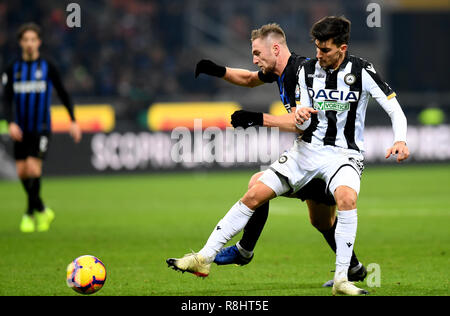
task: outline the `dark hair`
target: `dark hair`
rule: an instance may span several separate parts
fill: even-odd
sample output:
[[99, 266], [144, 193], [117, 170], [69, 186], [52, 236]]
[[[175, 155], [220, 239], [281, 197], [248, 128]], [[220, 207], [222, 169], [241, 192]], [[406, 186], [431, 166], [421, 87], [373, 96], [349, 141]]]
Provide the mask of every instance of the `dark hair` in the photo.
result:
[[350, 36], [351, 22], [343, 16], [338, 17], [334, 16], [328, 16], [321, 19], [315, 23], [312, 27], [310, 32], [313, 40], [317, 40], [321, 42], [333, 39], [333, 43], [337, 46], [344, 44], [348, 44]]
[[20, 27], [17, 32], [17, 39], [20, 40], [21, 40], [23, 35], [25, 32], [30, 30], [35, 32], [40, 39], [41, 37], [41, 30], [40, 26], [33, 22], [29, 22], [22, 25]]

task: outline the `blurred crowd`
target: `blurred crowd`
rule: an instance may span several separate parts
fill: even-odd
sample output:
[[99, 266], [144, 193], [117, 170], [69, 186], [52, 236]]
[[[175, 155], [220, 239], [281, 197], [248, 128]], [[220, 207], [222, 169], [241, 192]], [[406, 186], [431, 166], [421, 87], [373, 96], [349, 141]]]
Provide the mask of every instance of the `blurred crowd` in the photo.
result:
[[[125, 100], [122, 112], [138, 111], [156, 100], [170, 100], [180, 96], [184, 99], [216, 95], [225, 86], [216, 80], [194, 80], [194, 65], [202, 55], [202, 45], [209, 44], [228, 46], [248, 47], [245, 58], [251, 61], [249, 36], [251, 30], [269, 22], [278, 22], [286, 31], [289, 43], [309, 43], [309, 28], [318, 18], [331, 14], [344, 14], [356, 25], [365, 23], [365, 8], [367, 1], [326, 0], [314, 1], [268, 0], [228, 1], [194, 0], [83, 0], [71, 1], [49, 0], [32, 1], [26, 0], [0, 0], [0, 65], [2, 69], [19, 53], [16, 36], [17, 29], [22, 23], [34, 21], [43, 28], [43, 43], [42, 52], [52, 58], [59, 67], [66, 85], [71, 94], [78, 99], [93, 97], [113, 97], [117, 100]], [[81, 28], [68, 28], [66, 24], [67, 15], [66, 7], [72, 1], [81, 6]], [[192, 20], [193, 12], [209, 19], [208, 29], [201, 38], [192, 36], [193, 25]], [[368, 28], [352, 28], [352, 42], [373, 41], [376, 32]], [[116, 110], [121, 111], [119, 105]]]
[[[66, 84], [74, 95], [114, 95], [150, 98], [156, 94], [192, 93], [205, 91], [205, 88], [191, 83], [194, 64], [190, 64], [193, 52], [192, 47], [186, 50], [186, 19], [192, 5], [219, 23], [225, 25], [234, 34], [248, 44], [249, 31], [257, 26], [268, 22], [266, 17], [270, 16], [272, 20], [282, 22], [288, 33], [288, 37], [296, 38], [308, 36], [305, 27], [310, 22], [308, 17], [313, 18], [292, 1], [229, 1], [123, 0], [77, 1], [81, 8], [81, 28], [67, 28], [66, 23], [68, 2], [53, 0], [29, 1], [0, 1], [0, 43], [2, 67], [19, 52], [15, 35], [18, 27], [25, 22], [34, 21], [43, 28], [43, 44], [42, 51], [54, 59], [63, 72]], [[327, 13], [317, 6], [312, 9], [318, 17]], [[337, 0], [332, 7], [338, 7]]]
[[67, 86], [74, 95], [126, 95], [135, 94], [136, 96], [157, 93], [170, 93], [177, 83], [169, 76], [162, 80], [162, 74], [173, 74], [179, 61], [182, 42], [182, 20], [183, 2], [173, 1], [140, 1], [126, 0], [78, 1], [81, 8], [81, 28], [67, 28], [66, 23], [67, 13], [64, 1], [8, 1], [0, 4], [0, 46], [2, 50], [3, 65], [18, 52], [15, 33], [20, 24], [30, 21], [38, 23], [43, 28], [43, 43], [42, 52], [54, 59], [60, 68]]

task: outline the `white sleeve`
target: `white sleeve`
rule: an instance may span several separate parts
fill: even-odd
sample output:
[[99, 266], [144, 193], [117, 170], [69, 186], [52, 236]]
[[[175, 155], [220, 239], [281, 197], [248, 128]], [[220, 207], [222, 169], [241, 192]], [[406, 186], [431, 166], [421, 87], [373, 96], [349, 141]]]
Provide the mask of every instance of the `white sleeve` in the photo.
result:
[[299, 107], [312, 107], [311, 100], [310, 96], [309, 95], [305, 80], [305, 69], [306, 68], [302, 67], [301, 68], [298, 75], [298, 81], [300, 92], [300, 106], [296, 106], [298, 107], [295, 109], [299, 109]]
[[[407, 128], [407, 119], [403, 112], [399, 103], [396, 98], [396, 94], [390, 89], [388, 85], [380, 80], [378, 76], [374, 79], [374, 75], [368, 73], [365, 67], [362, 70], [362, 90], [369, 92], [371, 96], [375, 99], [390, 117], [394, 134], [394, 143], [398, 141], [402, 141], [406, 142]], [[368, 71], [375, 71], [373, 67]], [[377, 78], [378, 84], [375, 80]]]
[[[311, 100], [306, 84], [305, 79], [305, 70], [302, 66], [298, 74], [298, 82], [300, 97], [300, 102], [299, 106], [295, 107], [297, 112], [300, 108], [301, 107], [312, 107]], [[297, 129], [301, 130], [302, 131], [306, 130], [310, 125], [311, 123], [311, 119], [309, 119], [300, 125], [296, 123], [295, 126], [296, 124]]]

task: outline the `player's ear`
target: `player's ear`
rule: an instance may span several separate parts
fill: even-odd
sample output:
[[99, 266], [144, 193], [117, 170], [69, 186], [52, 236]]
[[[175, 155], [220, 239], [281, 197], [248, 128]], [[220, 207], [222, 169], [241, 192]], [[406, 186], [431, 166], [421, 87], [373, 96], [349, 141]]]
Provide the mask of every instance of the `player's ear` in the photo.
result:
[[278, 43], [274, 42], [272, 45], [272, 50], [275, 56], [278, 56], [280, 52], [280, 45]]
[[346, 53], [348, 48], [348, 45], [346, 44], [342, 44], [339, 49], [341, 49], [339, 50], [343, 53]]

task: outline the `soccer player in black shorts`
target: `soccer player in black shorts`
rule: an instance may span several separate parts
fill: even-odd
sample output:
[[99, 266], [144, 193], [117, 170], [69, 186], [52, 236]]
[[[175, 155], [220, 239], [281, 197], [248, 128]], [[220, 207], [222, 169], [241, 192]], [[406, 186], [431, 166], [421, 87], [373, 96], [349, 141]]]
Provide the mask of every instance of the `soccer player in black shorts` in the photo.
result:
[[[197, 64], [195, 72], [196, 77], [201, 73], [221, 78], [233, 84], [249, 87], [254, 87], [267, 83], [277, 82], [281, 100], [289, 114], [281, 116], [276, 116], [265, 113], [253, 112], [241, 110], [234, 113], [231, 122], [234, 127], [264, 126], [271, 127], [281, 127], [286, 120], [292, 120], [300, 96], [297, 88], [298, 78], [297, 73], [300, 66], [309, 59], [295, 54], [288, 49], [284, 32], [278, 24], [267, 24], [252, 32], [252, 48], [253, 62], [260, 67], [260, 71], [252, 71], [221, 66], [209, 60], [202, 60]], [[336, 252], [335, 230], [336, 226], [336, 203], [332, 195], [327, 195], [324, 180], [315, 179], [291, 197], [297, 198], [307, 202], [311, 223], [324, 237], [331, 249]], [[253, 251], [268, 217], [269, 201], [261, 206], [254, 213], [245, 227], [242, 238], [236, 245], [224, 248], [216, 256], [214, 262], [219, 265], [235, 263], [241, 265], [249, 263], [253, 257]], [[353, 251], [348, 277], [350, 281], [363, 281], [367, 274], [366, 269], [358, 260]], [[252, 175], [249, 185], [249, 189], [258, 180], [262, 172]], [[278, 41], [269, 48], [265, 39], [273, 35]], [[333, 286], [333, 280], [325, 282], [324, 286]], [[295, 133], [299, 130], [291, 130]]]
[[52, 86], [54, 86], [62, 102], [68, 110], [71, 119], [70, 134], [77, 144], [81, 139], [81, 130], [75, 121], [73, 104], [63, 85], [58, 72], [53, 64], [47, 59], [41, 56], [39, 50], [41, 43], [41, 30], [39, 26], [33, 23], [28, 23], [21, 26], [18, 32], [18, 39], [21, 50], [21, 56], [13, 61], [6, 69], [1, 77], [4, 88], [3, 99], [3, 112], [8, 123], [10, 136], [14, 143], [14, 156], [16, 163], [17, 174], [21, 181], [27, 196], [28, 206], [20, 225], [20, 230], [25, 233], [37, 231], [47, 231], [55, 215], [51, 209], [45, 206], [40, 195], [42, 169], [42, 165], [48, 151], [51, 134], [51, 122], [50, 107]]

